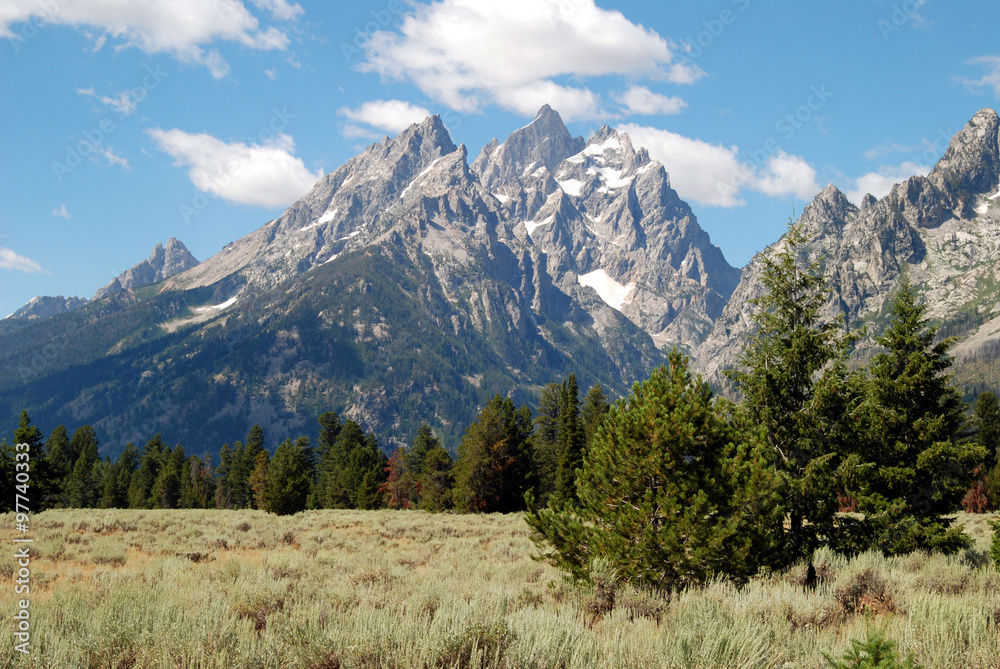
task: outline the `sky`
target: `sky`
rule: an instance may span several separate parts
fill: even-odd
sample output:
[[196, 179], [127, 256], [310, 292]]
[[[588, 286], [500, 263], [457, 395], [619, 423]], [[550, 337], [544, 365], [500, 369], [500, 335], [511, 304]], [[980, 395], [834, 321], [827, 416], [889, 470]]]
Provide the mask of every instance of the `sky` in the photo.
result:
[[1000, 3], [991, 1], [869, 0], [834, 2], [723, 0], [700, 2], [609, 0], [375, 0], [368, 2], [265, 0], [0, 0], [0, 315], [11, 313], [36, 295], [92, 296], [99, 287], [148, 256], [154, 245], [176, 236], [201, 261], [278, 216], [318, 180], [372, 143], [434, 113], [440, 114], [456, 143], [466, 143], [472, 160], [484, 145], [528, 123], [545, 102], [560, 112], [572, 132], [587, 137], [606, 124], [624, 131], [666, 166], [673, 185], [732, 264], [739, 267], [781, 235], [789, 222], [826, 184], [833, 183], [857, 203], [867, 191], [881, 198], [895, 182], [928, 171], [946, 150], [948, 141], [980, 108], [1000, 106]]

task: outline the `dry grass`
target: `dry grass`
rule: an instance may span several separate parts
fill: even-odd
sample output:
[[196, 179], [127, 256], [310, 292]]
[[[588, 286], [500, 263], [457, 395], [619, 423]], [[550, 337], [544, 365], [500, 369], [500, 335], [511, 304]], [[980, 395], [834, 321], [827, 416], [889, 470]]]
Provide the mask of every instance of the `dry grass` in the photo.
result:
[[[1000, 573], [979, 558], [991, 540], [985, 517], [959, 517], [976, 537], [977, 550], [961, 556], [917, 555], [891, 559], [869, 553], [850, 560], [821, 549], [814, 557], [820, 579], [815, 591], [803, 588], [804, 564], [785, 573], [762, 576], [741, 587], [722, 581], [666, 599], [626, 587], [596, 589], [571, 585], [553, 568], [532, 560], [528, 529], [520, 516], [460, 516], [388, 511], [321, 511], [283, 518], [250, 511], [86, 511], [49, 511], [32, 518], [38, 556], [32, 567], [33, 654], [24, 667], [317, 667], [511, 668], [638, 667], [823, 667], [822, 651], [838, 657], [852, 638], [862, 636], [867, 616], [886, 624], [890, 637], [927, 667], [973, 669], [1000, 668]], [[14, 608], [13, 561], [8, 552], [0, 558], [3, 616], [9, 621]], [[0, 535], [10, 545], [13, 516], [4, 516]], [[3, 667], [13, 663], [11, 643], [0, 651]]]

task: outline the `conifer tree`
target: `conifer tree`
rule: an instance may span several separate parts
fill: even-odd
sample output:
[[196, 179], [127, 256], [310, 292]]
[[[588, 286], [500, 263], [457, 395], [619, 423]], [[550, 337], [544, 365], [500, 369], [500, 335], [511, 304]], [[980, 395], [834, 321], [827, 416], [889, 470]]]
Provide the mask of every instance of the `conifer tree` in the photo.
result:
[[455, 471], [454, 503], [457, 509], [471, 512], [500, 513], [519, 511], [525, 508], [524, 495], [532, 486], [533, 463], [530, 442], [532, 419], [530, 407], [523, 406], [518, 411], [510, 399], [496, 395], [481, 411], [476, 421], [467, 429], [459, 447]]
[[670, 366], [656, 369], [648, 380], [635, 385], [629, 398], [611, 409], [584, 457], [577, 486], [580, 506], [529, 510], [525, 518], [534, 531], [534, 541], [548, 550], [547, 557], [578, 578], [587, 578], [594, 558], [606, 559], [623, 579], [643, 587], [670, 590], [704, 582], [714, 575], [729, 575], [740, 579], [750, 577], [773, 551], [771, 542], [781, 523], [781, 511], [777, 504], [779, 485], [760, 432], [751, 440], [738, 441], [737, 421], [714, 401], [708, 385], [688, 371], [688, 359], [675, 350], [669, 356]]
[[[262, 450], [257, 453], [254, 468], [248, 479], [248, 483], [251, 493], [251, 508], [266, 510], [277, 513], [276, 509], [281, 507], [281, 500], [274, 497], [280, 492], [276, 489], [273, 495], [269, 493], [268, 489], [271, 460], [269, 454], [266, 450]], [[292, 445], [287, 438], [279, 448]]]
[[163, 451], [160, 468], [151, 491], [149, 503], [152, 508], [169, 509], [178, 508], [181, 498], [181, 480], [184, 463], [186, 459], [185, 451], [181, 445], [177, 445], [174, 449], [167, 448]]
[[581, 423], [583, 427], [585, 438], [585, 449], [591, 443], [598, 428], [610, 409], [610, 405], [601, 385], [597, 383], [589, 389], [581, 408]]
[[[386, 480], [381, 484], [379, 491], [383, 498], [383, 505], [387, 508], [399, 510], [415, 508], [418, 498], [419, 487], [417, 478], [411, 470], [407, 451], [401, 447], [397, 448], [389, 458], [385, 469], [386, 473]], [[420, 460], [421, 466], [426, 452], [421, 455]]]
[[128, 493], [128, 502], [129, 508], [136, 509], [152, 508], [152, 493], [153, 487], [160, 473], [164, 459], [164, 451], [168, 449], [158, 432], [144, 446], [138, 469], [131, 478]]
[[[233, 460], [233, 453], [228, 444], [223, 444], [219, 453], [220, 464], [216, 471], [216, 479], [215, 502], [216, 508], [223, 509], [233, 509], [234, 505], [233, 501], [230, 477], [232, 472]], [[236, 442], [237, 450], [242, 445], [238, 442]]]
[[334, 443], [327, 449], [319, 467], [318, 497], [320, 505], [326, 508], [354, 508], [367, 509], [378, 508], [381, 504], [380, 486], [384, 480], [387, 458], [378, 446], [377, 440], [373, 434], [366, 435], [359, 425], [349, 419], [341, 426]]
[[4, 439], [0, 443], [0, 513], [6, 513], [14, 510], [15, 506], [16, 483], [15, 452], [14, 446]]
[[45, 501], [47, 508], [62, 507], [68, 506], [65, 494], [65, 483], [75, 464], [75, 460], [71, 460], [70, 443], [68, 432], [65, 425], [60, 425], [53, 430], [48, 439], [45, 447], [46, 453], [47, 467], [52, 484], [46, 494]]
[[138, 467], [139, 457], [138, 451], [132, 443], [128, 443], [117, 461], [108, 469], [103, 482], [103, 488], [99, 504], [100, 508], [128, 508], [128, 492], [132, 476]]
[[267, 466], [262, 498], [262, 508], [277, 515], [287, 515], [296, 513], [305, 509], [310, 485], [309, 461], [312, 456], [310, 443], [307, 438], [299, 438], [294, 443], [288, 438], [276, 449], [274, 457]]
[[568, 503], [573, 504], [577, 503], [576, 480], [576, 472], [582, 464], [585, 441], [585, 435], [580, 419], [578, 388], [575, 374], [570, 374], [563, 383], [561, 396], [562, 402], [558, 440], [558, 461], [555, 480], [555, 487], [552, 497], [551, 504], [558, 506]]
[[454, 477], [452, 473], [453, 461], [449, 453], [438, 444], [429, 450], [424, 457], [419, 478], [420, 486], [420, 496], [418, 508], [432, 512], [441, 512], [452, 508], [452, 490], [454, 486]]
[[543, 387], [539, 397], [538, 407], [534, 420], [534, 431], [531, 440], [536, 477], [536, 484], [533, 494], [539, 505], [548, 505], [550, 497], [556, 489], [556, 479], [560, 456], [560, 448], [559, 441], [564, 401], [562, 384], [550, 383]]
[[972, 423], [976, 431], [976, 441], [985, 451], [985, 464], [987, 469], [993, 467], [1000, 463], [1000, 404], [995, 393], [989, 391], [981, 392], [976, 399], [973, 412]]
[[33, 425], [27, 410], [21, 410], [18, 428], [14, 431], [14, 444], [28, 444], [30, 457], [28, 461], [29, 482], [28, 487], [33, 510], [40, 511], [47, 509], [61, 489], [62, 480], [53, 471], [46, 452], [44, 436], [37, 426]]
[[101, 478], [101, 463], [98, 450], [98, 440], [95, 432], [91, 426], [85, 425], [76, 430], [70, 443], [70, 450], [78, 454], [72, 470], [66, 481], [65, 488], [68, 505], [72, 508], [85, 508], [93, 506], [99, 501]]
[[430, 426], [425, 423], [420, 425], [411, 445], [410, 448], [405, 450], [405, 463], [408, 471], [414, 474], [418, 474], [422, 470], [425, 457], [430, 450], [439, 445], [439, 442]]
[[865, 517], [860, 548], [878, 548], [888, 555], [923, 549], [956, 550], [968, 544], [968, 537], [943, 516], [956, 510], [971, 481], [971, 471], [985, 456], [981, 447], [958, 440], [965, 421], [965, 406], [948, 373], [952, 360], [947, 352], [955, 341], [948, 339], [935, 343], [937, 328], [928, 324], [925, 305], [918, 304], [916, 290], [904, 275], [891, 308], [891, 320], [885, 332], [875, 340], [886, 350], [874, 356], [868, 367], [867, 395], [862, 416], [864, 428], [859, 451], [848, 460], [853, 482], [852, 494]]
[[789, 523], [782, 539], [785, 562], [810, 554], [821, 544], [834, 540], [837, 529], [836, 471], [839, 464], [837, 446], [843, 431], [835, 406], [829, 401], [847, 381], [843, 364], [855, 336], [844, 333], [840, 320], [827, 320], [822, 314], [829, 292], [818, 261], [801, 263], [798, 256], [807, 253], [805, 237], [799, 226], [791, 225], [778, 252], [762, 255], [764, 295], [751, 301], [756, 310], [753, 316], [757, 329], [739, 356], [743, 370], [731, 372], [745, 401], [751, 425], [763, 427], [766, 441], [784, 481], [782, 504]]

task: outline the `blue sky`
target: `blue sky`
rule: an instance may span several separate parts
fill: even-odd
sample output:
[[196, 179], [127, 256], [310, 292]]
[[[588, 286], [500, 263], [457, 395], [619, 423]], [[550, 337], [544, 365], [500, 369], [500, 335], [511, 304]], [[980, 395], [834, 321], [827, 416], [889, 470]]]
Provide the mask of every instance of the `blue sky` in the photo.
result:
[[322, 176], [385, 134], [394, 134], [428, 112], [441, 114], [457, 143], [466, 143], [473, 158], [489, 140], [524, 125], [545, 101], [561, 112], [572, 132], [587, 136], [605, 123], [625, 130], [668, 168], [674, 185], [733, 265], [741, 265], [782, 233], [789, 217], [831, 182], [857, 200], [865, 191], [884, 196], [893, 182], [927, 170], [942, 155], [948, 140], [980, 107], [997, 107], [1000, 91], [1000, 3], [858, 0], [850, 3], [741, 0], [698, 2], [583, 0], [477, 0], [338, 2], [265, 0], [5, 0], [0, 7], [0, 75], [5, 91], [0, 110], [0, 314], [8, 314], [36, 295], [92, 296], [97, 289], [146, 256], [155, 244], [177, 236], [202, 260], [280, 214]]

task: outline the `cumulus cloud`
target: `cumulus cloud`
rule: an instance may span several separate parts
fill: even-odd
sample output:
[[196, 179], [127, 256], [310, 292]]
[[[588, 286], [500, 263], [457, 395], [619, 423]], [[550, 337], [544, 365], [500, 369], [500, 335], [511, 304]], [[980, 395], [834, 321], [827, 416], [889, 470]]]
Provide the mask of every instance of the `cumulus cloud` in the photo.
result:
[[235, 203], [271, 208], [289, 205], [306, 193], [323, 175], [322, 170], [312, 174], [305, 166], [302, 160], [294, 155], [294, 140], [282, 132], [263, 144], [227, 143], [205, 133], [191, 134], [178, 129], [151, 129], [146, 131], [162, 150], [173, 157], [176, 165], [188, 168], [188, 177], [197, 189]]
[[[118, 41], [116, 48], [135, 47], [147, 53], [167, 53], [183, 62], [204, 65], [216, 79], [225, 76], [230, 69], [218, 51], [204, 48], [215, 41], [230, 41], [256, 50], [285, 50], [289, 42], [287, 35], [275, 27], [262, 28], [258, 20], [240, 0], [145, 0], [141, 2], [124, 2], [120, 0], [73, 0], [69, 2], [53, 2], [49, 0], [7, 0], [0, 5], [0, 36], [13, 40], [15, 49], [23, 38], [14, 27], [17, 23], [32, 21], [37, 25], [58, 24], [80, 28], [89, 34], [98, 48], [110, 37]], [[254, 3], [281, 20], [295, 18], [303, 10], [297, 5], [291, 5], [284, 0], [259, 0]]]
[[94, 146], [93, 148], [92, 161], [99, 162], [96, 157], [100, 156], [106, 159], [109, 165], [117, 165], [128, 171], [131, 169], [127, 159], [115, 153], [114, 148], [110, 146], [106, 147]]
[[616, 75], [664, 78], [681, 84], [697, 77], [687, 65], [679, 68], [668, 42], [655, 32], [629, 21], [619, 12], [599, 8], [593, 0], [505, 0], [501, 2], [482, 2], [478, 0], [442, 0], [418, 8], [404, 20], [399, 32], [381, 31], [374, 33], [366, 46], [366, 59], [360, 69], [396, 79], [411, 81], [430, 97], [459, 111], [474, 112], [491, 103], [525, 114], [533, 114], [545, 101], [554, 105], [566, 119], [591, 118], [600, 113], [600, 98], [586, 87], [559, 80], [569, 78], [576, 83], [589, 77]]
[[[363, 124], [372, 128], [392, 134], [398, 133], [415, 123], [421, 122], [431, 115], [430, 111], [423, 107], [399, 100], [373, 100], [365, 103], [354, 109], [344, 107], [337, 111], [342, 116], [353, 122]], [[351, 137], [366, 137], [374, 135], [371, 129], [348, 123], [344, 128], [344, 133]]]
[[682, 98], [675, 96], [668, 96], [656, 93], [643, 86], [633, 86], [618, 97], [618, 102], [623, 105], [625, 113], [631, 115], [635, 114], [644, 115], [665, 115], [676, 114], [686, 108], [687, 104]]
[[71, 220], [72, 216], [68, 211], [65, 203], [61, 203], [59, 207], [54, 208], [50, 215], [62, 218], [66, 220]]
[[995, 96], [1000, 100], [1000, 56], [994, 55], [987, 55], [974, 58], [967, 62], [971, 65], [980, 65], [987, 71], [981, 78], [977, 79], [960, 78], [961, 82], [968, 88], [977, 92], [984, 88], [992, 89]]
[[893, 166], [882, 166], [877, 172], [870, 172], [854, 180], [854, 186], [845, 193], [847, 198], [853, 203], [859, 206], [864, 195], [869, 193], [877, 198], [881, 198], [888, 195], [894, 185], [904, 181], [912, 176], [926, 176], [931, 168], [925, 165], [921, 165], [911, 161], [907, 161], [899, 165]]
[[728, 147], [687, 137], [665, 130], [632, 124], [618, 126], [631, 137], [635, 145], [647, 148], [651, 157], [661, 162], [669, 173], [672, 187], [685, 199], [705, 205], [725, 207], [743, 206], [746, 202], [741, 195], [746, 190], [756, 191], [772, 197], [791, 195], [807, 200], [821, 190], [815, 179], [815, 169], [800, 157], [789, 155], [781, 151], [771, 155], [760, 165], [741, 160], [739, 148], [735, 146]]
[[0, 268], [8, 270], [18, 271], [28, 273], [38, 273], [42, 272], [41, 266], [34, 261], [26, 257], [20, 255], [10, 249], [4, 247], [0, 247]]

